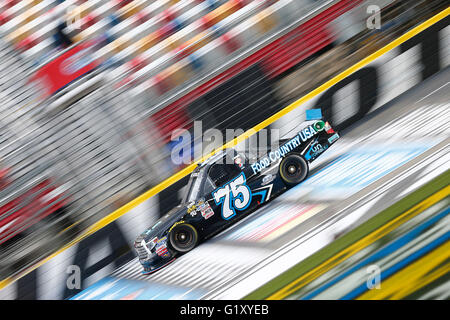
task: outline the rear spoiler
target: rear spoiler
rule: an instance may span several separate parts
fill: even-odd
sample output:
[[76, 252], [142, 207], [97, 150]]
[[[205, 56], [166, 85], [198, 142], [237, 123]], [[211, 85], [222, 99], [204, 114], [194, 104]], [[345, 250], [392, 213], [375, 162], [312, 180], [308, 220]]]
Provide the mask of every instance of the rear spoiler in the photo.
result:
[[322, 114], [321, 109], [308, 109], [310, 110], [306, 110], [306, 121], [317, 120], [322, 120], [322, 121], [318, 121], [317, 123], [322, 123], [323, 127], [328, 134], [332, 134], [336, 133], [329, 123], [329, 122], [322, 119]]
[[306, 110], [306, 121], [315, 120], [321, 120], [322, 118], [322, 114], [321, 109], [308, 109], [310, 110]]

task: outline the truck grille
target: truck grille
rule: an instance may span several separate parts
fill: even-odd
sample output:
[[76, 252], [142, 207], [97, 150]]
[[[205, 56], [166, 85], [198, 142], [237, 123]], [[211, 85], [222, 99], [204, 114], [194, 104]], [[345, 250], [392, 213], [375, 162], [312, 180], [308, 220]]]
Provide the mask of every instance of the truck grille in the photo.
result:
[[134, 245], [135, 249], [140, 260], [146, 260], [148, 257], [148, 253], [145, 247], [144, 246], [146, 245], [144, 240], [140, 241], [142, 242], [138, 242], [136, 241]]

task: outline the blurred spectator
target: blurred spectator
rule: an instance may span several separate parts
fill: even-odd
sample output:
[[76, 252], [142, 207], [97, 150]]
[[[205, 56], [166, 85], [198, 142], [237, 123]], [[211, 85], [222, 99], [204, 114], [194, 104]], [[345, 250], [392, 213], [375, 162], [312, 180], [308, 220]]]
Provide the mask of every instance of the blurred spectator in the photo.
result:
[[61, 21], [57, 26], [56, 28], [56, 32], [54, 36], [55, 42], [57, 46], [62, 46], [63, 48], [67, 48], [73, 44], [73, 42], [70, 38], [67, 31], [67, 24], [65, 21]]

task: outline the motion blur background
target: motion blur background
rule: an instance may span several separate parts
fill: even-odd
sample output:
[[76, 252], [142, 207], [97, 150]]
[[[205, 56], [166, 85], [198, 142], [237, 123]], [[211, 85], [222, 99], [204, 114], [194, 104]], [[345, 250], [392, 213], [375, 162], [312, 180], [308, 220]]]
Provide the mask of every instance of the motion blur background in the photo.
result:
[[[19, 278], [35, 265], [86, 233], [93, 225], [183, 169], [171, 161], [172, 133], [177, 127], [193, 131], [193, 121], [202, 120], [203, 129], [249, 129], [432, 16], [447, 8], [449, 2], [438, 0], [409, 1], [405, 0], [255, 0], [155, 0], [149, 1], [63, 0], [2, 0], [0, 7], [0, 280]], [[332, 110], [324, 100], [319, 106], [335, 128], [345, 130], [372, 110], [370, 91], [358, 110]], [[179, 191], [187, 181], [185, 177], [152, 197], [146, 209], [149, 224], [177, 204]], [[427, 56], [427, 67], [421, 70], [424, 80], [442, 68], [435, 64], [440, 48], [423, 46], [422, 54]], [[381, 28], [369, 28], [367, 22], [373, 12], [366, 10], [372, 4], [381, 10]], [[119, 245], [116, 249], [117, 258], [126, 261], [134, 254]], [[142, 230], [133, 230], [136, 236], [148, 226], [143, 224]], [[448, 25], [447, 18], [442, 28]]]

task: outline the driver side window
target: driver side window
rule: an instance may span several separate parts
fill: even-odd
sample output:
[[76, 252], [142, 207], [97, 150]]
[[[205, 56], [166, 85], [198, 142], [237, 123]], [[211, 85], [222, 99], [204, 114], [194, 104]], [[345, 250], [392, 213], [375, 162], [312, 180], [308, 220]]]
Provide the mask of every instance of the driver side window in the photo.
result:
[[205, 182], [203, 188], [203, 194], [208, 194], [214, 191], [215, 187], [213, 183], [209, 177], [208, 176], [205, 180]]
[[208, 174], [208, 175], [211, 179], [215, 185], [217, 187], [222, 185], [229, 181], [233, 178], [237, 176], [241, 171], [236, 165], [232, 164], [213, 164], [210, 168]]

